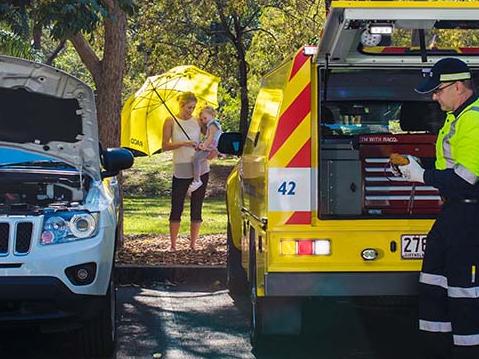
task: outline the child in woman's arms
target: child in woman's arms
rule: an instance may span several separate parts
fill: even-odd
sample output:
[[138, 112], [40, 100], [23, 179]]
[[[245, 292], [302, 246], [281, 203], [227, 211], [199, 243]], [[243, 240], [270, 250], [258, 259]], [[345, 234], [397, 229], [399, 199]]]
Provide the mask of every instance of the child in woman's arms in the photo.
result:
[[200, 176], [200, 165], [201, 161], [207, 160], [212, 151], [216, 152], [219, 139], [222, 133], [222, 129], [220, 124], [216, 118], [216, 112], [214, 108], [210, 106], [206, 106], [201, 110], [199, 118], [201, 124], [207, 127], [204, 141], [197, 146], [197, 151], [194, 156], [193, 165], [193, 173], [194, 177], [192, 182], [189, 187], [188, 192], [190, 194], [202, 186], [202, 182]]

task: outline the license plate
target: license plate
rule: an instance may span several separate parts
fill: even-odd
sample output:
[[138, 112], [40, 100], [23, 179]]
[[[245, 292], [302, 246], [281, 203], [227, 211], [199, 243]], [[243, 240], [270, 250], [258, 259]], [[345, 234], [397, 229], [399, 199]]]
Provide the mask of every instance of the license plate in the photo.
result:
[[421, 234], [410, 234], [406, 235], [401, 235], [401, 255], [403, 259], [422, 259], [424, 256], [427, 235]]

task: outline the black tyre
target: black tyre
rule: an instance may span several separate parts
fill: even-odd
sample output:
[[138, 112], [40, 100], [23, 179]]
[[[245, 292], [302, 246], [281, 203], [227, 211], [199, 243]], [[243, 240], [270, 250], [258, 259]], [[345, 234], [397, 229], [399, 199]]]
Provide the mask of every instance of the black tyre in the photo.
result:
[[246, 274], [244, 270], [241, 265], [241, 251], [235, 247], [233, 243], [231, 229], [230, 225], [228, 222], [227, 233], [227, 286], [231, 295], [244, 295], [248, 293], [248, 284]]
[[250, 341], [252, 346], [257, 348], [261, 346], [264, 342], [265, 338], [262, 329], [262, 323], [263, 319], [262, 315], [263, 313], [263, 307], [261, 299], [256, 297], [256, 287], [252, 288], [251, 301], [250, 329]]
[[250, 297], [251, 306], [250, 321], [250, 340], [252, 345], [255, 350], [260, 350], [268, 346], [267, 343], [277, 335], [297, 336], [301, 333], [302, 325], [302, 307], [301, 302], [298, 298], [276, 297], [257, 297], [257, 290], [256, 248], [254, 233], [250, 233], [249, 258]]
[[111, 358], [114, 356], [116, 337], [116, 290], [113, 279], [113, 273], [112, 273], [109, 287], [106, 295], [103, 299], [102, 302], [103, 309], [99, 316], [86, 323], [80, 331], [80, 340], [84, 357], [89, 358]]
[[250, 235], [249, 248], [249, 274], [250, 280], [249, 284], [250, 298], [250, 342], [253, 347], [258, 347], [262, 344], [263, 340], [262, 323], [262, 314], [263, 308], [261, 304], [261, 300], [257, 296], [256, 264], [256, 251], [255, 247], [254, 236]]

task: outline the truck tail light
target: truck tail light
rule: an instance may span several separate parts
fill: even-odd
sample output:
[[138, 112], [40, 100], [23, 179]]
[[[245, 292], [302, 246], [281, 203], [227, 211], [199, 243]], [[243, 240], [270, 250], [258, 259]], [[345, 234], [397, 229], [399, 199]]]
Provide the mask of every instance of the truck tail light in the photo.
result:
[[281, 255], [298, 255], [302, 256], [307, 255], [331, 255], [331, 241], [328, 239], [312, 239], [308, 240], [298, 239], [284, 239], [280, 241], [280, 251]]
[[321, 239], [319, 240], [315, 240], [314, 243], [314, 254], [317, 255], [330, 255], [331, 253], [331, 244], [330, 240], [325, 239]]
[[298, 247], [297, 254], [300, 255], [312, 255], [313, 253], [313, 241], [311, 240], [301, 240], [297, 241], [297, 249]]
[[283, 255], [295, 255], [296, 253], [296, 241], [294, 240], [283, 240], [279, 243], [281, 243], [280, 252]]

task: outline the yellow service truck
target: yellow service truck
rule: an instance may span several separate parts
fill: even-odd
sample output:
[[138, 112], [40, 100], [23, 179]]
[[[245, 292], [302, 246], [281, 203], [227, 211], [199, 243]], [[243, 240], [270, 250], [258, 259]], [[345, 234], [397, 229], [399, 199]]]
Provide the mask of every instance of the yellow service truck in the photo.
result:
[[228, 237], [228, 283], [232, 293], [247, 287], [251, 294], [251, 327], [253, 340], [264, 334], [300, 334], [303, 300], [312, 297], [411, 296], [416, 294], [418, 277], [428, 232], [442, 203], [438, 191], [433, 187], [408, 182], [393, 175], [389, 163], [391, 152], [417, 156], [425, 167], [434, 167], [436, 135], [446, 116], [430, 96], [415, 93], [414, 88], [437, 60], [446, 56], [458, 56], [469, 64], [475, 79], [479, 73], [479, 2], [451, 2], [341, 1], [332, 3], [318, 47], [303, 47], [263, 78], [248, 131], [244, 140], [236, 134], [225, 134], [219, 143], [223, 151], [242, 156], [227, 181]]

